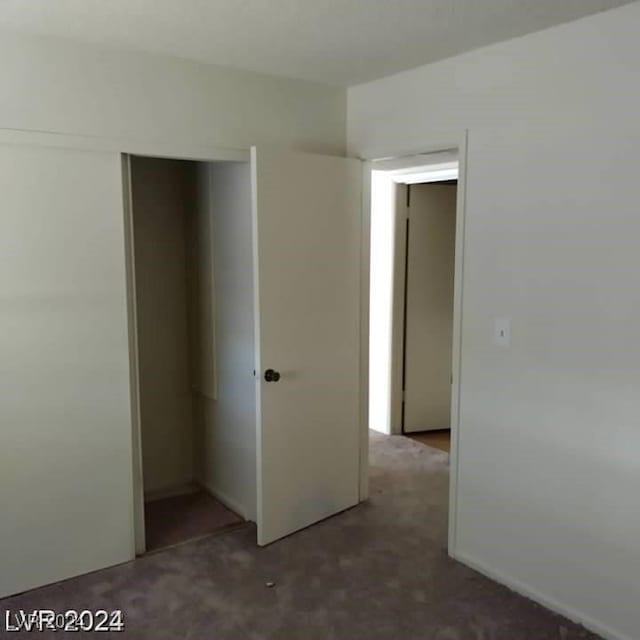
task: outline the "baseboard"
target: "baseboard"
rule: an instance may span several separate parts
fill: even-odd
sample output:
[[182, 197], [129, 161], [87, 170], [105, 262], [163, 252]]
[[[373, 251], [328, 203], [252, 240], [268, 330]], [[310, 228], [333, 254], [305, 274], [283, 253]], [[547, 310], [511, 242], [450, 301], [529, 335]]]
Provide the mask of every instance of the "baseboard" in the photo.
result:
[[636, 640], [630, 636], [615, 630], [568, 605], [547, 596], [522, 582], [511, 578], [491, 569], [461, 553], [449, 552], [452, 558], [468, 566], [474, 570], [539, 604], [550, 610], [559, 614], [608, 640]]
[[150, 502], [166, 498], [194, 493], [198, 490], [198, 486], [194, 483], [189, 483], [152, 491], [144, 492], [144, 502]]
[[223, 492], [216, 489], [208, 483], [199, 481], [198, 484], [201, 488], [205, 490], [221, 503], [241, 517], [245, 520], [250, 520], [247, 510], [244, 506], [234, 499], [230, 497]]

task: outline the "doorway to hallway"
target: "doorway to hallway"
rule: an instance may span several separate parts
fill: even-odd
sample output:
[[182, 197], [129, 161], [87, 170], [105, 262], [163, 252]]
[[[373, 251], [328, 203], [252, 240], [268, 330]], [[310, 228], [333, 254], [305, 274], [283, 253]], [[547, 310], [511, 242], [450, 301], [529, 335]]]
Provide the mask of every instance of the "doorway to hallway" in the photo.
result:
[[450, 447], [453, 369], [454, 285], [455, 277], [459, 163], [456, 150], [371, 163], [370, 340], [369, 350], [370, 364], [369, 425], [372, 430], [390, 434], [407, 434], [424, 443], [448, 451]]

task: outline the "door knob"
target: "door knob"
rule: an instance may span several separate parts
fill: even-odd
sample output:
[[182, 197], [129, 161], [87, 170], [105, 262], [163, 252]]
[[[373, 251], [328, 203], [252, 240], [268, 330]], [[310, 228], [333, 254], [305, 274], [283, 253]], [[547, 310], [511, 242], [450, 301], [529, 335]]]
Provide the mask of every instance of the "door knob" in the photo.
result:
[[267, 369], [265, 372], [264, 377], [265, 381], [270, 382], [276, 382], [280, 380], [280, 373], [272, 369]]

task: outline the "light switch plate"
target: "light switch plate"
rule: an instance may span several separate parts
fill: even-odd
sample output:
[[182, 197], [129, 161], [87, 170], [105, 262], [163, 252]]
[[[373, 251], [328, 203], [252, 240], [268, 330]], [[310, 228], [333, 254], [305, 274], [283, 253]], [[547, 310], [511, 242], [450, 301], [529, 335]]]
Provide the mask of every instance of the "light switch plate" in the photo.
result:
[[511, 318], [505, 317], [495, 318], [494, 333], [494, 341], [496, 345], [505, 348], [509, 348], [511, 343]]

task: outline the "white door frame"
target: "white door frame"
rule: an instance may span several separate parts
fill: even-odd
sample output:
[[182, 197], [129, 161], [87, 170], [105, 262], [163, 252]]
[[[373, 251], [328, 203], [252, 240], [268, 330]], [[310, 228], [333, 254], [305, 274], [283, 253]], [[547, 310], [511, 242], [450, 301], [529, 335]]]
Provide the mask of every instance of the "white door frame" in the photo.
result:
[[371, 213], [371, 171], [375, 168], [374, 161], [457, 149], [459, 158], [459, 172], [457, 192], [455, 244], [455, 257], [451, 405], [451, 433], [448, 553], [453, 557], [456, 546], [457, 492], [459, 469], [459, 451], [460, 399], [462, 342], [464, 238], [466, 207], [467, 145], [467, 130], [460, 133], [434, 136], [418, 147], [399, 149], [383, 149], [367, 151], [359, 157], [364, 160], [363, 175], [362, 260], [361, 327], [361, 354], [362, 396], [360, 494], [362, 500], [368, 496], [368, 475], [369, 471], [368, 456], [369, 432], [368, 406], [369, 364], [369, 277]]
[[155, 151], [147, 146], [136, 150], [121, 153], [123, 170], [123, 207], [125, 219], [125, 245], [127, 265], [127, 302], [128, 310], [131, 395], [133, 463], [134, 535], [136, 556], [146, 552], [146, 544], [144, 510], [144, 490], [140, 404], [139, 357], [138, 346], [136, 288], [135, 277], [135, 255], [133, 225], [133, 209], [131, 187], [131, 156], [162, 158], [174, 160], [185, 160], [207, 162], [250, 162], [249, 150], [185, 148], [171, 150], [168, 146]]

